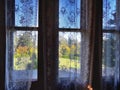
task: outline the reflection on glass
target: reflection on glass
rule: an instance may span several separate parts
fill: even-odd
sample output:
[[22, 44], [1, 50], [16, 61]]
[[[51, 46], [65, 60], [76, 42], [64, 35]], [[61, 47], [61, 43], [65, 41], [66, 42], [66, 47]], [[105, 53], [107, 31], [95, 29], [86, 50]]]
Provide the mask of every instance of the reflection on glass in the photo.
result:
[[115, 28], [116, 24], [116, 0], [103, 0], [103, 29], [111, 29]]
[[78, 33], [74, 32], [59, 32], [59, 78], [69, 78], [74, 79], [78, 77], [79, 77], [80, 73], [80, 46], [81, 38], [80, 33], [76, 32]]
[[59, 0], [59, 28], [80, 28], [80, 12], [81, 10], [80, 5], [80, 1], [82, 0]]
[[15, 0], [15, 26], [26, 26], [29, 27], [27, 26], [33, 27], [37, 27], [38, 25], [38, 0]]

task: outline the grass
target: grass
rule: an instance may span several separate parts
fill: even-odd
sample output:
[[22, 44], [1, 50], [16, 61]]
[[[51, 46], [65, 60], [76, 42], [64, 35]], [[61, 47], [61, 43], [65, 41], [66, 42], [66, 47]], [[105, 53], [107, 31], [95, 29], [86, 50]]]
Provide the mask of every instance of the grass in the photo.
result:
[[62, 70], [66, 69], [69, 70], [70, 68], [75, 69], [79, 69], [80, 67], [80, 62], [77, 60], [71, 60], [67, 58], [59, 58], [59, 69]]

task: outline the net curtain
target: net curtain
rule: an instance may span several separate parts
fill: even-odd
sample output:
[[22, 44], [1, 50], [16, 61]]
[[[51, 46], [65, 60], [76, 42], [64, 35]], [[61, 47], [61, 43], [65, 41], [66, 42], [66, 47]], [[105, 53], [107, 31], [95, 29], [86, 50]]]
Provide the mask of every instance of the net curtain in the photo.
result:
[[[36, 43], [36, 33], [31, 31], [30, 32], [27, 28], [28, 27], [36, 27], [37, 25], [37, 5], [37, 0], [6, 0], [7, 10], [6, 14], [7, 18], [7, 23], [6, 28], [7, 26], [7, 34], [6, 32], [7, 38], [6, 43], [7, 47], [6, 54], [6, 90], [30, 90], [31, 84], [33, 80], [33, 72], [34, 64], [33, 66], [34, 61], [36, 58], [36, 49], [35, 51]], [[16, 27], [27, 27], [25, 28], [27, 29], [23, 30], [16, 31], [18, 30], [14, 28]], [[24, 31], [27, 30], [28, 31]]]

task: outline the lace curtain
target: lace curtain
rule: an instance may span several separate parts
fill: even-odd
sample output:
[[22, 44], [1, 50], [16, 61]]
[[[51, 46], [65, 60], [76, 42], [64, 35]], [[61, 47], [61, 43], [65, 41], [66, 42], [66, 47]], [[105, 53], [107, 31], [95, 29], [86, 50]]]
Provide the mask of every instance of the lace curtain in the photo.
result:
[[59, 32], [59, 78], [58, 76], [59, 80], [59, 90], [69, 90], [73, 88], [75, 90], [77, 90], [78, 83], [80, 78], [79, 79], [80, 73], [80, 50], [81, 36], [79, 32], [78, 33], [74, 32]]
[[37, 27], [38, 25], [38, 17], [37, 19], [38, 13], [38, 1], [36, 0], [6, 0], [7, 2], [7, 42], [7, 49], [6, 54], [7, 58], [6, 63], [6, 90], [30, 90], [31, 85], [32, 81], [36, 81], [37, 79], [37, 41], [37, 33], [36, 28], [35, 28], [31, 30], [31, 27]]
[[[119, 84], [120, 86], [120, 71], [119, 73], [120, 65], [119, 61], [120, 59], [120, 49], [119, 51], [120, 47], [120, 1], [118, 0], [103, 0], [103, 30], [105, 30], [109, 32], [102, 31], [104, 32], [103, 35], [103, 53], [102, 70], [102, 78], [103, 86], [103, 90], [118, 90], [120, 89]], [[111, 32], [112, 31], [114, 32]]]
[[[96, 32], [92, 32], [91, 24], [92, 26], [92, 23], [93, 25], [91, 15], [92, 17], [92, 12], [93, 12], [91, 8], [92, 6], [92, 0], [86, 1], [88, 0], [63, 0], [59, 0], [60, 5], [59, 8], [59, 28], [63, 29], [63, 31], [59, 31], [59, 69], [58, 86], [58, 90], [87, 90], [87, 88], [88, 84], [92, 85], [92, 74], [89, 73], [92, 72], [92, 67], [91, 63], [92, 61], [92, 57], [93, 53], [91, 50], [95, 47], [91, 47], [90, 44], [93, 38], [89, 36], [93, 35], [95, 35], [90, 33], [94, 33]], [[68, 31], [66, 32], [65, 30], [64, 32], [64, 28], [67, 28]], [[79, 30], [78, 31], [74, 30], [74, 28]], [[81, 32], [80, 30], [81, 28]]]

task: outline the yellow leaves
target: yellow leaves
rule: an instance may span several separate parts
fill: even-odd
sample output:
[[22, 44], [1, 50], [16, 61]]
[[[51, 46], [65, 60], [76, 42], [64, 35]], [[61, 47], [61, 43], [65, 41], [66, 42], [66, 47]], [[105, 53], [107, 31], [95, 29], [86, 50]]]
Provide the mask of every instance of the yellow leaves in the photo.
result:
[[34, 53], [36, 56], [37, 52], [37, 48], [33, 47], [25, 46], [21, 46], [17, 47], [15, 52], [14, 55], [14, 69], [17, 70], [24, 70], [28, 68], [31, 63], [36, 62], [33, 60], [37, 60], [35, 56], [34, 57]]
[[61, 45], [59, 48], [59, 54], [61, 54], [61, 56], [64, 55], [69, 55], [70, 53], [70, 49], [68, 45]]
[[66, 51], [69, 53], [70, 53], [70, 49], [67, 45], [66, 47]]

